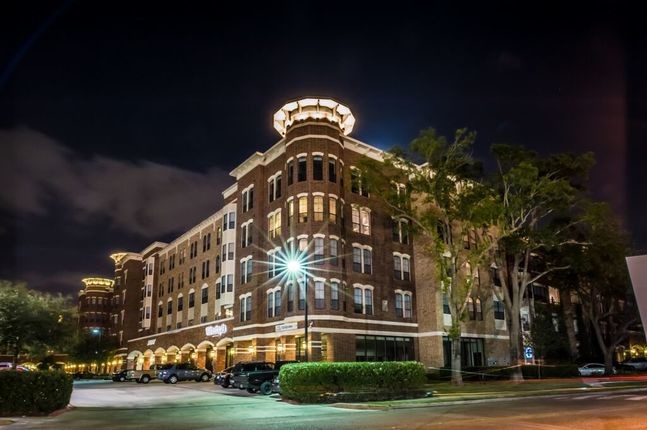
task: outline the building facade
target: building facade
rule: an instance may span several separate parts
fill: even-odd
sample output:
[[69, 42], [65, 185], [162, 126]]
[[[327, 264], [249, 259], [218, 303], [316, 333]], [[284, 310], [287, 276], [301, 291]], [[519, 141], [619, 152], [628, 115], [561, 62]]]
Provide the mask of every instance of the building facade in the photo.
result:
[[111, 321], [112, 303], [114, 280], [110, 279], [93, 277], [81, 279], [85, 288], [79, 291], [77, 304], [78, 310], [78, 324], [81, 329], [94, 334], [108, 334], [111, 329]]
[[[433, 264], [409, 234], [405, 220], [393, 219], [369, 190], [356, 167], [364, 157], [382, 160], [382, 151], [349, 136], [356, 121], [349, 108], [331, 99], [308, 98], [285, 104], [272, 118], [281, 139], [265, 152], [256, 152], [231, 172], [235, 182], [223, 192], [224, 204], [212, 215], [168, 244], [156, 242], [141, 252], [114, 254], [115, 272], [111, 334], [119, 338], [124, 365], [146, 368], [154, 363], [192, 360], [215, 371], [242, 360], [304, 359], [337, 361], [421, 360], [427, 367], [443, 367], [447, 354], [446, 330], [451, 320], [444, 307], [442, 291], [436, 285]], [[502, 310], [491, 296], [480, 296], [477, 290], [470, 306], [470, 318], [465, 324], [464, 354], [467, 365], [505, 364], [508, 341]], [[298, 259], [305, 269], [295, 274], [288, 270], [292, 261]], [[308, 343], [304, 340], [306, 307], [308, 318]]]

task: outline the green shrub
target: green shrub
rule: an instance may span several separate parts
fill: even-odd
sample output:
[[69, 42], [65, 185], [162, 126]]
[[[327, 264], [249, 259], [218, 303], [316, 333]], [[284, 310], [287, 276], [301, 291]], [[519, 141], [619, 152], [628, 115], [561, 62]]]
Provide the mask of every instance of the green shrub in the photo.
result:
[[346, 396], [360, 399], [360, 393], [370, 393], [371, 398], [389, 399], [405, 396], [414, 392], [418, 394], [422, 389], [426, 381], [424, 366], [416, 362], [316, 362], [290, 364], [282, 366], [279, 375], [281, 387], [281, 392], [283, 397], [304, 402], [317, 402], [334, 401], [338, 398], [340, 393], [355, 393], [359, 396]]
[[1, 371], [0, 376], [0, 416], [31, 415], [44, 415], [67, 406], [71, 397], [73, 381], [72, 376], [60, 371], [46, 372], [29, 372]]
[[[534, 365], [521, 365], [523, 377], [526, 379], [551, 378], [574, 377], [579, 376], [577, 365], [571, 364], [559, 364], [555, 365], [544, 365], [540, 366]], [[503, 380], [509, 379], [513, 373], [515, 368], [511, 367], [468, 367], [461, 369], [464, 381], [480, 381]], [[428, 382], [439, 381], [447, 381], [451, 379], [451, 369], [447, 368], [441, 368], [426, 374]]]

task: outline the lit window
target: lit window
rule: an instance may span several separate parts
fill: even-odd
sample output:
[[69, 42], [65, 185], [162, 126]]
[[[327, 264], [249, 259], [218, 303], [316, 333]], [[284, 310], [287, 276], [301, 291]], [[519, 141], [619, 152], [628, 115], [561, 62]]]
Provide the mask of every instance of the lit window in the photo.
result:
[[334, 197], [329, 197], [329, 222], [335, 224], [337, 223], [337, 199]]
[[304, 223], [308, 221], [308, 197], [306, 196], [302, 196], [298, 198], [299, 218], [299, 223]]
[[323, 221], [324, 208], [323, 207], [323, 196], [314, 196], [313, 199], [313, 219], [315, 222], [319, 222]]
[[367, 235], [371, 235], [370, 209], [363, 207], [352, 206], [352, 223], [353, 231], [359, 233]]

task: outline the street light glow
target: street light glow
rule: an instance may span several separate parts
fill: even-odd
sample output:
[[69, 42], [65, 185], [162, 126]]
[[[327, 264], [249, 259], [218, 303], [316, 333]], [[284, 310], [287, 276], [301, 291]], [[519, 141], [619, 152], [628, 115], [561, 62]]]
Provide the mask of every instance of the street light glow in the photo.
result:
[[287, 269], [290, 273], [295, 274], [296, 274], [300, 273], [302, 269], [301, 266], [301, 262], [298, 260], [291, 260], [287, 262]]

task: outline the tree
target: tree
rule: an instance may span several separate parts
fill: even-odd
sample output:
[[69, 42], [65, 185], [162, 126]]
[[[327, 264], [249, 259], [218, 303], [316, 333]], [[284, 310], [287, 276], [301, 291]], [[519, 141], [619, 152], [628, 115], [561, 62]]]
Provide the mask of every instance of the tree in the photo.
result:
[[589, 323], [604, 359], [606, 374], [611, 375], [613, 366], [613, 355], [617, 347], [629, 337], [629, 328], [639, 320], [625, 265], [625, 256], [629, 254], [629, 241], [606, 203], [591, 203], [586, 206], [578, 222], [570, 230], [573, 239], [583, 245], [568, 247], [554, 256], [558, 264], [568, 265], [568, 269], [553, 276], [554, 282], [561, 284], [563, 289], [575, 292], [581, 304], [584, 318]]
[[104, 336], [85, 331], [80, 331], [77, 335], [76, 340], [70, 352], [70, 358], [76, 362], [85, 363], [93, 363], [91, 362], [101, 363], [110, 359], [118, 345], [115, 339], [109, 336]]
[[[447, 298], [452, 318], [451, 328], [446, 333], [452, 344], [452, 384], [462, 385], [461, 362], [461, 339], [462, 325], [470, 296], [477, 287], [480, 267], [489, 254], [492, 244], [491, 236], [485, 227], [492, 217], [493, 203], [490, 192], [477, 180], [480, 167], [470, 155], [470, 150], [477, 134], [464, 129], [457, 130], [451, 143], [433, 129], [425, 129], [411, 142], [409, 154], [397, 148], [385, 154], [383, 164], [369, 160], [364, 163], [362, 176], [367, 178], [369, 188], [381, 197], [393, 218], [406, 220], [412, 232], [424, 246], [423, 250], [436, 264], [436, 281]], [[417, 279], [418, 289], [429, 287], [421, 285], [425, 280]], [[411, 160], [420, 160], [420, 165]]]
[[34, 356], [42, 357], [48, 355], [48, 350], [59, 350], [67, 345], [76, 325], [75, 308], [69, 304], [69, 300], [65, 297], [47, 294], [28, 289], [25, 283], [14, 284], [8, 281], [0, 281], [0, 347], [13, 357], [14, 368], [16, 366], [18, 355], [27, 352]]
[[568, 339], [563, 336], [565, 329], [563, 321], [560, 317], [560, 306], [552, 303], [536, 303], [535, 305], [530, 342], [534, 348], [536, 356], [541, 359], [558, 360], [563, 358], [568, 349]]
[[[492, 250], [490, 267], [496, 272], [490, 279], [500, 281], [500, 285], [492, 285], [497, 298], [504, 303], [510, 338], [510, 356], [512, 362], [522, 363], [522, 335], [520, 321], [520, 309], [529, 287], [553, 271], [566, 268], [539, 257], [548, 250], [571, 243], [561, 237], [562, 230], [554, 229], [551, 219], [574, 204], [594, 159], [590, 153], [580, 155], [560, 154], [544, 158], [522, 147], [498, 144], [491, 147], [495, 157], [497, 169], [492, 181], [492, 186], [498, 206], [495, 225], [497, 246]], [[522, 379], [521, 368], [513, 374], [513, 379]]]

